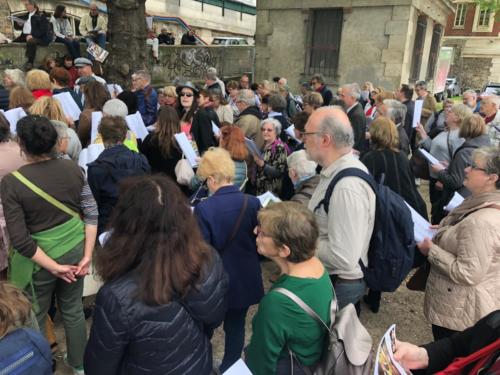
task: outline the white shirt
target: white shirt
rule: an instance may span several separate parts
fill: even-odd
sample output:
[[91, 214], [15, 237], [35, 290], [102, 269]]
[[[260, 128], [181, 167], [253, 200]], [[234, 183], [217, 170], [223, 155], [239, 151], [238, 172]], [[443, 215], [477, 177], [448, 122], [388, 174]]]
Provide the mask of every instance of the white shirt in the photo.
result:
[[24, 23], [22, 33], [27, 35], [31, 34], [32, 30], [31, 23], [31, 16], [35, 14], [36, 10], [30, 13], [29, 14], [27, 21]]
[[316, 254], [330, 274], [334, 274], [344, 279], [358, 279], [364, 277], [359, 262], [360, 258], [364, 265], [368, 267], [368, 249], [373, 230], [375, 217], [376, 197], [370, 186], [364, 181], [357, 177], [345, 177], [338, 182], [332, 194], [329, 205], [329, 214], [327, 215], [322, 205], [315, 213], [314, 210], [318, 204], [324, 197], [329, 183], [341, 170], [352, 167], [358, 168], [367, 172], [366, 166], [354, 157], [352, 153], [348, 153], [337, 160], [331, 165], [321, 171], [319, 183], [310, 200], [308, 208], [314, 212], [319, 229], [319, 239]]

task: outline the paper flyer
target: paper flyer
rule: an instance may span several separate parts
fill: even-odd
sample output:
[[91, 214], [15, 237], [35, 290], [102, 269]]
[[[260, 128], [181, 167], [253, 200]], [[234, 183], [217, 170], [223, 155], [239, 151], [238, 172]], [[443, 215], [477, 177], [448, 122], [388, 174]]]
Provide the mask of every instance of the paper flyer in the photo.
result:
[[98, 127], [102, 118], [102, 112], [100, 111], [95, 111], [97, 112], [92, 112], [91, 119], [91, 143], [94, 143], [98, 133]]
[[445, 211], [451, 212], [463, 202], [465, 198], [457, 192], [455, 192], [452, 198], [449, 202], [444, 208]]
[[396, 338], [396, 325], [393, 324], [386, 332], [383, 337], [378, 348], [375, 366], [374, 369], [374, 375], [408, 375], [412, 372], [406, 372], [402, 366], [396, 361], [393, 355]]
[[128, 128], [135, 134], [138, 139], [140, 139], [144, 140], [147, 136], [149, 133], [144, 123], [141, 115], [140, 112], [136, 112], [135, 114], [129, 115], [125, 118]]
[[212, 129], [213, 133], [215, 137], [220, 137], [221, 133], [219, 128], [214, 121], [211, 121]]
[[421, 242], [427, 237], [432, 239], [435, 234], [438, 230], [430, 228], [431, 224], [426, 220], [417, 212], [406, 202], [405, 202], [410, 210], [412, 218], [414, 225], [414, 238], [416, 242]]
[[12, 134], [16, 134], [16, 130], [17, 122], [22, 118], [27, 116], [26, 112], [20, 107], [16, 108], [14, 108], [7, 111], [2, 111], [2, 112], [9, 123], [10, 125], [10, 130]]
[[439, 160], [437, 159], [432, 155], [424, 149], [420, 148], [418, 150], [425, 158], [431, 165], [438, 164], [440, 164]]
[[54, 94], [53, 97], [60, 103], [63, 110], [64, 114], [70, 117], [74, 121], [78, 121], [81, 113], [81, 111], [77, 104], [69, 92], [63, 92], [58, 94]]
[[424, 101], [422, 100], [417, 100], [415, 101], [414, 110], [414, 115], [412, 121], [412, 128], [416, 128], [421, 120], [421, 116], [423, 104]]
[[196, 152], [187, 137], [185, 133], [181, 132], [174, 135], [176, 140], [184, 155], [189, 162], [192, 168], [194, 168], [198, 166], [198, 156]]
[[258, 196], [257, 196], [262, 206], [262, 207], [266, 207], [269, 203], [276, 202], [281, 202], [281, 200], [272, 193], [269, 191], [268, 191], [263, 194]]
[[223, 375], [252, 375], [252, 373], [251, 372], [242, 359], [239, 359], [238, 361], [234, 363], [231, 367], [224, 372]]

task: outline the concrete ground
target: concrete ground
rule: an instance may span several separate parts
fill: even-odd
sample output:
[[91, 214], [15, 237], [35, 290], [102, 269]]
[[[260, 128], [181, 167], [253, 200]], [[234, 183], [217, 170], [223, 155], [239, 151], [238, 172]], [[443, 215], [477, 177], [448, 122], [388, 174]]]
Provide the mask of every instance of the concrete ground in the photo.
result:
[[[399, 340], [420, 344], [426, 343], [432, 340], [430, 325], [423, 316], [423, 293], [408, 290], [404, 282], [395, 293], [383, 293], [380, 311], [375, 315], [363, 304], [360, 320], [372, 336], [374, 349], [375, 351], [382, 336], [391, 324], [396, 324], [397, 336]], [[56, 375], [69, 375], [73, 373], [63, 362], [62, 357], [65, 351], [64, 332], [61, 320], [56, 318], [56, 334], [58, 338], [60, 353], [58, 360]], [[224, 334], [221, 328], [216, 330], [212, 342], [215, 362], [222, 359], [224, 347]], [[263, 278], [266, 290], [270, 288], [269, 278], [275, 267], [270, 261], [262, 263]], [[249, 311], [246, 321], [246, 342], [249, 342], [251, 335], [251, 321], [257, 310], [257, 306], [252, 306]], [[419, 189], [429, 208], [428, 195], [428, 186], [427, 181], [423, 181]], [[87, 322], [88, 331], [90, 332], [91, 318]]]

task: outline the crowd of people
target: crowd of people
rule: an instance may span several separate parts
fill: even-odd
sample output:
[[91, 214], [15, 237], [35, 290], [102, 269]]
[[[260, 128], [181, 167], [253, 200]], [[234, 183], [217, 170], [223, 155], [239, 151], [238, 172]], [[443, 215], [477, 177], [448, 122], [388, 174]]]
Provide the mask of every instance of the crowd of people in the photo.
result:
[[[380, 308], [382, 290], [367, 290], [364, 272], [369, 265], [372, 237], [379, 217], [379, 196], [365, 180], [354, 176], [342, 177], [331, 192], [330, 184], [341, 171], [355, 169], [389, 188], [425, 219], [430, 219], [437, 233], [412, 247], [414, 266], [427, 271], [424, 312], [437, 342], [423, 349], [404, 342], [396, 344], [396, 354], [407, 368], [437, 371], [452, 361], [436, 363], [436, 350], [470, 330], [500, 308], [498, 292], [500, 285], [500, 202], [499, 97], [483, 97], [478, 105], [475, 92], [466, 91], [462, 104], [446, 102], [440, 113], [424, 82], [399, 87], [393, 92], [370, 84], [347, 83], [333, 92], [320, 74], [301, 85], [300, 95], [293, 95], [284, 77], [253, 83], [248, 75], [224, 83], [214, 67], [207, 70], [204, 85], [182, 82], [156, 90], [147, 71], [139, 70], [131, 76], [131, 85], [117, 95], [93, 69], [93, 60], [78, 56], [73, 63], [48, 70], [7, 70], [4, 75], [6, 109], [23, 108], [27, 114], [13, 127], [0, 113], [1, 237], [0, 264], [4, 279], [9, 272], [9, 283], [0, 283], [2, 298], [22, 301], [15, 305], [0, 303], [1, 315], [8, 317], [0, 344], [10, 337], [19, 345], [37, 346], [38, 366], [50, 366], [48, 344], [32, 328], [48, 338], [56, 310], [62, 316], [67, 346], [67, 363], [76, 374], [209, 374], [213, 371], [224, 372], [242, 356], [253, 374], [307, 374], [322, 356], [327, 332], [292, 300], [274, 290], [284, 288], [297, 295], [328, 325], [332, 302], [341, 309], [352, 303], [359, 315], [363, 299], [375, 314]], [[97, 294], [90, 336], [87, 340], [82, 297], [85, 277], [93, 266], [103, 284]], [[415, 163], [422, 147], [440, 162], [426, 165], [431, 207], [427, 207], [418, 187]], [[225, 336], [223, 361], [214, 366], [210, 341], [215, 328], [222, 324]], [[67, 91], [82, 111], [78, 120], [71, 119], [52, 95]], [[269, 258], [276, 268], [271, 289], [265, 295], [260, 262]], [[146, 137], [136, 133], [127, 125], [126, 116], [139, 114], [148, 130]], [[245, 321], [249, 307], [258, 304], [249, 345], [245, 349]], [[176, 135], [183, 135], [199, 158], [192, 168]], [[413, 127], [414, 96], [424, 104], [418, 127]], [[456, 191], [465, 200], [449, 213], [444, 209]], [[263, 206], [259, 196], [270, 193], [283, 202]], [[475, 351], [492, 343], [487, 338], [466, 350]]]

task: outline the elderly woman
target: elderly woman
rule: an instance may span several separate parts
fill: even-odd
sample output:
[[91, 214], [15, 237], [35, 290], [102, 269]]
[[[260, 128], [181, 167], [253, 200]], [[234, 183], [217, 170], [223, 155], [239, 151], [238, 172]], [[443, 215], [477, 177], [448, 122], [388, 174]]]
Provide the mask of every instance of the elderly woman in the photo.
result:
[[330, 305], [334, 297], [333, 289], [327, 272], [315, 254], [319, 232], [314, 216], [306, 207], [295, 202], [281, 202], [270, 205], [260, 211], [258, 216], [259, 224], [256, 228], [258, 252], [278, 265], [282, 274], [259, 304], [259, 308], [253, 320], [251, 341], [246, 351], [246, 363], [254, 375], [291, 374], [289, 349], [293, 352], [300, 365], [294, 361], [293, 374], [304, 374], [302, 366], [313, 366], [321, 357], [326, 330], [310, 317], [307, 313], [288, 297], [275, 291], [276, 288], [284, 288], [294, 293], [315, 311], [326, 324], [330, 324]]
[[257, 224], [257, 213], [260, 207], [260, 203], [258, 199], [252, 196], [243, 194], [233, 182], [235, 173], [235, 167], [230, 155], [227, 151], [221, 148], [211, 148], [205, 152], [200, 162], [197, 175], [205, 181], [212, 196], [195, 206], [194, 212], [204, 238], [221, 255], [224, 267], [229, 277], [228, 308], [224, 320], [225, 344], [224, 356], [220, 368], [221, 373], [225, 371], [240, 358], [243, 349], [245, 332], [245, 318], [249, 307], [258, 303], [264, 294], [259, 259], [255, 243], [255, 237], [253, 230]]
[[319, 182], [320, 177], [316, 172], [317, 164], [309, 159], [305, 150], [299, 150], [289, 155], [287, 159], [288, 173], [291, 180], [294, 186], [294, 194], [290, 200], [301, 203], [306, 207], [308, 204], [311, 197]]
[[435, 164], [431, 166], [431, 171], [437, 174], [438, 185], [443, 190], [441, 202], [444, 207], [456, 191], [463, 196], [467, 196], [471, 193], [463, 184], [465, 168], [471, 164], [471, 155], [474, 149], [490, 145], [490, 140], [484, 120], [480, 115], [475, 114], [465, 118], [460, 126], [459, 137], [466, 140], [454, 153], [452, 159], [447, 167], [442, 164]]
[[44, 96], [52, 96], [52, 85], [49, 74], [43, 70], [37, 69], [33, 69], [28, 72], [26, 78], [26, 86], [32, 93], [36, 100]]
[[174, 108], [178, 107], [177, 106], [178, 97], [175, 86], [167, 86], [159, 90], [159, 95], [158, 99], [160, 106], [170, 106]]
[[323, 106], [323, 99], [320, 93], [316, 92], [312, 92], [304, 96], [303, 100], [303, 104], [304, 112], [305, 112], [310, 115], [313, 112], [317, 109]]
[[[462, 104], [455, 104], [446, 115], [446, 126], [445, 130], [432, 139], [427, 134], [423, 126], [419, 124], [416, 129], [418, 136], [420, 139], [419, 146], [425, 149], [439, 161], [450, 162], [455, 151], [461, 146], [464, 141], [459, 135], [459, 127], [463, 120], [472, 113], [471, 109]], [[430, 201], [432, 205], [431, 216], [431, 220], [432, 224], [438, 224], [445, 214], [441, 203], [442, 191], [436, 187], [437, 179], [437, 174], [430, 169], [429, 191]]]
[[500, 222], [500, 149], [492, 147], [474, 149], [469, 165], [465, 170], [464, 185], [472, 194], [440, 222], [436, 235], [431, 239], [427, 238], [417, 245], [423, 255], [428, 257], [431, 266], [425, 293], [424, 314], [431, 323], [435, 340], [450, 336], [454, 333], [470, 327], [487, 314], [500, 308], [498, 293], [500, 282], [500, 232], [497, 227]]
[[1, 196], [11, 244], [15, 250], [10, 263], [10, 278], [12, 283], [32, 295], [39, 326], [44, 328], [52, 295], [56, 293], [57, 302], [64, 322], [66, 339], [68, 348], [68, 364], [78, 373], [82, 373], [83, 357], [86, 341], [86, 330], [82, 303], [83, 277], [88, 273], [96, 237], [97, 214], [95, 201], [91, 196], [83, 199], [84, 177], [79, 167], [73, 161], [54, 158], [53, 150], [57, 140], [57, 132], [47, 118], [36, 116], [27, 116], [17, 122], [17, 133], [21, 148], [29, 163], [19, 169], [17, 174], [10, 174], [4, 177], [1, 184]]
[[276, 195], [280, 195], [282, 188], [282, 182], [286, 169], [286, 160], [288, 153], [288, 147], [278, 138], [281, 131], [281, 125], [279, 121], [275, 119], [267, 119], [261, 122], [261, 131], [265, 143], [262, 152], [262, 158], [254, 156], [254, 160], [258, 167], [256, 184], [257, 186], [257, 196], [269, 191]]
[[9, 105], [9, 98], [10, 92], [15, 86], [20, 85], [24, 85], [24, 73], [19, 69], [5, 69], [3, 77], [3, 87], [0, 86], [0, 109], [7, 110]]

